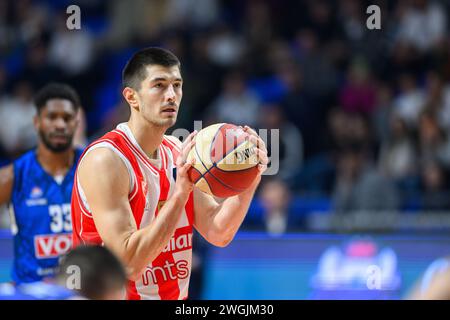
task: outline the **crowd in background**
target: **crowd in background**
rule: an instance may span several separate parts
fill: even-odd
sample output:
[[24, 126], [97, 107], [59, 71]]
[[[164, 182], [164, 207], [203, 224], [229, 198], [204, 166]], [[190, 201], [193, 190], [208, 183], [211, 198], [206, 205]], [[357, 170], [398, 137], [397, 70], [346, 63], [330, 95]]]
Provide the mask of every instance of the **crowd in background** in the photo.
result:
[[[64, 81], [74, 86], [80, 94], [85, 115], [88, 141], [95, 139], [128, 117], [129, 111], [121, 96], [121, 71], [126, 61], [136, 49], [148, 46], [161, 46], [174, 52], [181, 59], [184, 95], [176, 127], [193, 130], [194, 120], [203, 120], [203, 127], [216, 122], [246, 124], [255, 128], [280, 129], [280, 170], [277, 176], [266, 176], [249, 215], [265, 212], [268, 229], [276, 233], [287, 229], [286, 213], [320, 210], [343, 213], [354, 210], [450, 211], [450, 37], [448, 19], [450, 5], [446, 1], [414, 0], [393, 1], [329, 0], [269, 0], [265, 1], [211, 0], [109, 0], [52, 1], [6, 0], [0, 2], [0, 165], [7, 163], [35, 145], [36, 135], [32, 125], [34, 91], [51, 81]], [[368, 30], [366, 7], [375, 3], [381, 7], [381, 30]], [[77, 3], [81, 9], [81, 30], [68, 30], [66, 7]], [[267, 148], [272, 151], [270, 139]]]

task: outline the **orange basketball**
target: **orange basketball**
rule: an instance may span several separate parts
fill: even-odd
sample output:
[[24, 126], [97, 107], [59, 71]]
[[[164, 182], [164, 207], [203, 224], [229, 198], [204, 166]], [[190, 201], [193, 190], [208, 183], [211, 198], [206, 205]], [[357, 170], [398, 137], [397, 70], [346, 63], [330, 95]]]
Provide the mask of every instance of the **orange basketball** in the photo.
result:
[[189, 169], [189, 176], [192, 182], [202, 191], [215, 196], [223, 198], [239, 194], [248, 188], [252, 183], [258, 174], [258, 170], [257, 166], [258, 162], [255, 144], [249, 141], [249, 135], [239, 127], [232, 124], [222, 123], [218, 123], [207, 127], [198, 132], [195, 138], [196, 143], [188, 155], [188, 161], [195, 157], [195, 164]]

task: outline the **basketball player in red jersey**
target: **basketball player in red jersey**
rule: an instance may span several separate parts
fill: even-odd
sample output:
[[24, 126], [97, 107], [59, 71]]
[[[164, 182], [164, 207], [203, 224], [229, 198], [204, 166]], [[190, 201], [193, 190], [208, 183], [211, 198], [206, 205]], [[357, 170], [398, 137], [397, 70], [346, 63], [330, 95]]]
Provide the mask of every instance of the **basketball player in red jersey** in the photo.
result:
[[[193, 226], [211, 244], [222, 247], [230, 243], [242, 222], [268, 162], [265, 144], [252, 129], [245, 127], [244, 131], [250, 134], [250, 140], [256, 144], [259, 161], [259, 174], [250, 188], [237, 196], [229, 197], [220, 204], [212, 197], [194, 188], [186, 173], [193, 163], [186, 163], [187, 156], [194, 144], [195, 131], [187, 137], [183, 143], [174, 137], [165, 135], [166, 130], [175, 124], [182, 97], [182, 80], [179, 60], [172, 53], [160, 48], [147, 48], [136, 53], [128, 62], [123, 72], [123, 95], [132, 110], [128, 123], [122, 123], [86, 148], [78, 165], [72, 198], [73, 245], [88, 243], [103, 244], [112, 250], [126, 266], [129, 279], [127, 299], [187, 299], [191, 264]], [[176, 177], [172, 174], [176, 167]]]

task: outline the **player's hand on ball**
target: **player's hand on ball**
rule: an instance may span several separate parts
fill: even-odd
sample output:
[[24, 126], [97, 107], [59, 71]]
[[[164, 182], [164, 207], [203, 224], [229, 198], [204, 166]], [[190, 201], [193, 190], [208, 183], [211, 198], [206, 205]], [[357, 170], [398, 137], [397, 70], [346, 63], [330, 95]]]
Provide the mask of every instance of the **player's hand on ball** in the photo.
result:
[[177, 174], [175, 189], [180, 192], [184, 194], [189, 194], [193, 189], [193, 184], [189, 178], [188, 173], [189, 168], [196, 162], [194, 158], [189, 161], [187, 161], [188, 154], [195, 144], [195, 138], [197, 131], [195, 130], [184, 140], [181, 146], [181, 151], [176, 160]]
[[268, 161], [267, 151], [265, 143], [253, 129], [248, 126], [244, 126], [243, 129], [248, 135], [249, 133], [249, 140], [256, 145], [257, 149], [257, 154], [259, 162], [258, 166], [258, 170], [260, 175], [266, 171], [268, 165], [269, 159]]

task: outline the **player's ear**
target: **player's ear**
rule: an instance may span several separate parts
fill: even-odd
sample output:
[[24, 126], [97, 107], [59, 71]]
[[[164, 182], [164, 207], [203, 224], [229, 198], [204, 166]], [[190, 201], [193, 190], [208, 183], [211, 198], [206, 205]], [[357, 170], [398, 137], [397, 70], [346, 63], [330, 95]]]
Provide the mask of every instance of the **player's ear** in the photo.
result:
[[81, 124], [84, 118], [84, 113], [83, 115], [82, 107], [79, 107], [76, 112], [74, 119], [74, 127], [75, 127], [77, 131], [79, 127], [81, 127], [80, 123]]
[[39, 111], [34, 115], [33, 120], [33, 124], [36, 130], [39, 130], [40, 124], [40, 122]]
[[77, 109], [75, 118], [76, 126], [79, 126], [82, 121], [83, 121], [84, 115], [83, 111], [81, 106]]
[[125, 87], [122, 92], [123, 95], [125, 99], [130, 106], [137, 111], [139, 111], [139, 100], [137, 92], [133, 89], [129, 87]]

